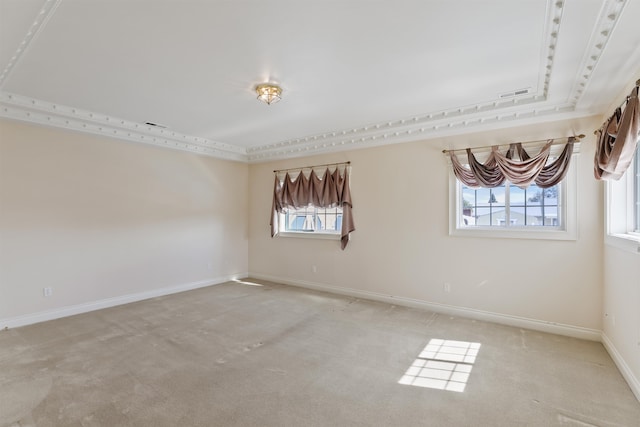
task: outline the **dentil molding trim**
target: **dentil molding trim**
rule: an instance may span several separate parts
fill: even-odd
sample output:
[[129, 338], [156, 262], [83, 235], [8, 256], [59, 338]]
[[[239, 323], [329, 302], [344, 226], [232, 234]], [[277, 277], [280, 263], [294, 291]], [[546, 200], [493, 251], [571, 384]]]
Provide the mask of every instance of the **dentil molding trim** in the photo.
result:
[[205, 138], [190, 136], [166, 129], [155, 127], [84, 110], [61, 105], [0, 91], [0, 117], [100, 135], [141, 143], [180, 150], [224, 159], [247, 162], [246, 149], [229, 144], [209, 140]]
[[[576, 107], [584, 92], [628, 0], [605, 0], [597, 22], [590, 37], [589, 46], [585, 51], [571, 91], [565, 100], [552, 104], [548, 102], [557, 42], [561, 36], [561, 26], [565, 0], [547, 0], [547, 8], [537, 91], [518, 96], [428, 113], [412, 117], [354, 128], [333, 131], [278, 142], [255, 147], [245, 148], [143, 124], [112, 117], [106, 115], [0, 91], [0, 117], [57, 127], [174, 149], [230, 160], [253, 163], [297, 157], [329, 152], [407, 142], [464, 132], [480, 127], [499, 126], [515, 121], [530, 121], [562, 113], [577, 116], [590, 115], [594, 112], [576, 112]], [[52, 16], [61, 0], [47, 0], [12, 59], [0, 76], [0, 87], [31, 42], [36, 38], [48, 19]]]
[[588, 116], [595, 112], [576, 112], [576, 107], [582, 96], [609, 40], [628, 0], [605, 0], [593, 30], [571, 90], [565, 100], [551, 104], [547, 103], [557, 44], [560, 37], [564, 1], [549, 0], [547, 4], [547, 14], [543, 44], [546, 48], [540, 62], [543, 67], [539, 72], [539, 92], [528, 95], [434, 112], [419, 116], [361, 127], [308, 136], [247, 149], [249, 162], [259, 162], [359, 147], [384, 145], [394, 143], [407, 142], [435, 136], [457, 133], [484, 125], [498, 124], [518, 120], [533, 119], [559, 113], [573, 113], [577, 116]]
[[611, 36], [628, 1], [626, 0], [609, 0], [604, 1], [596, 24], [593, 29], [588, 46], [590, 47], [584, 53], [571, 91], [568, 100], [575, 106], [581, 98], [589, 82], [591, 75], [597, 66]]
[[15, 53], [11, 58], [9, 62], [0, 74], [0, 88], [4, 82], [24, 53], [28, 48], [32, 41], [36, 39], [45, 25], [52, 16], [62, 0], [46, 0], [24, 38], [17, 48]]

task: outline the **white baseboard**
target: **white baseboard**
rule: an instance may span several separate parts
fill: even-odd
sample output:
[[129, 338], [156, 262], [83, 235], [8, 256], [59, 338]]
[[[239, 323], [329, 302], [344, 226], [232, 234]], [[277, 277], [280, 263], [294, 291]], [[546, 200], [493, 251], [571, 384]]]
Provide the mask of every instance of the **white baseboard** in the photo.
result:
[[168, 287], [160, 288], [142, 292], [98, 300], [34, 313], [10, 318], [0, 319], [0, 329], [19, 327], [60, 318], [84, 313], [143, 300], [172, 294], [223, 283], [246, 276], [248, 275], [245, 273], [236, 274]]
[[617, 350], [612, 342], [604, 332], [602, 332], [601, 337], [602, 343], [631, 389], [639, 402], [640, 400], [640, 380], [636, 377], [631, 369]]
[[640, 401], [640, 383], [606, 334], [597, 330], [497, 313], [474, 309], [426, 301], [322, 284], [308, 281], [292, 280], [286, 278], [254, 273], [243, 273], [215, 278], [115, 297], [4, 319], [0, 319], [0, 329], [19, 327], [60, 318], [153, 298], [224, 283], [234, 279], [249, 277], [310, 289], [415, 308], [426, 309], [434, 312], [502, 324], [588, 340], [601, 341], [638, 400]]
[[249, 273], [249, 277], [300, 287], [321, 291], [334, 293], [353, 297], [378, 301], [408, 307], [424, 309], [438, 313], [479, 320], [566, 336], [594, 341], [601, 341], [601, 331], [587, 328], [521, 317], [450, 305], [409, 298], [347, 288], [306, 281], [286, 279], [287, 278], [254, 273]]

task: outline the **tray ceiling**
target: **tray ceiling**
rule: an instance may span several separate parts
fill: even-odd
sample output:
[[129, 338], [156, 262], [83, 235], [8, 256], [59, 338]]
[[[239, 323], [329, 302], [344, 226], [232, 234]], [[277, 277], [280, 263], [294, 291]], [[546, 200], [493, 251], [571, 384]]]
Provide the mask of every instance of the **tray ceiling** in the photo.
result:
[[[418, 140], [523, 124], [606, 113], [629, 85], [640, 77], [640, 0], [611, 0], [359, 1], [254, 1], [134, 0], [130, 1], [0, 0], [0, 116], [243, 161], [256, 162], [330, 151]], [[253, 86], [266, 81], [278, 82], [283, 88], [283, 101], [270, 106], [257, 102]]]

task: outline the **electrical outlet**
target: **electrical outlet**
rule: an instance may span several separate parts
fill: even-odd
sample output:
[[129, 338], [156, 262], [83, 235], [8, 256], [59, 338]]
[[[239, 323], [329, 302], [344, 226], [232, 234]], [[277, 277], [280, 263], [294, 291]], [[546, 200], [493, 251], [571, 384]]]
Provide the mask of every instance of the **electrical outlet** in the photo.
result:
[[317, 273], [317, 266], [315, 265], [312, 266], [312, 271], [313, 273]]
[[451, 291], [451, 285], [448, 283], [444, 283], [443, 287], [443, 291], [447, 293], [450, 293]]
[[43, 296], [46, 297], [51, 297], [53, 293], [53, 289], [50, 287], [47, 287], [43, 288]]

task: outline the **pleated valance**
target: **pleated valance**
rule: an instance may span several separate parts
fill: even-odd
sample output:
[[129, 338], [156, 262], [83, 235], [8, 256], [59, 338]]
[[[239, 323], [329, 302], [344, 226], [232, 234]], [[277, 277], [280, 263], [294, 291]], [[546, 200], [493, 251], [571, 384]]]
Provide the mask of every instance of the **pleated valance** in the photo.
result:
[[349, 239], [349, 233], [355, 230], [352, 212], [352, 202], [349, 181], [349, 167], [344, 167], [342, 173], [337, 166], [332, 173], [328, 167], [320, 178], [313, 168], [307, 177], [302, 170], [293, 177], [287, 171], [283, 179], [279, 178], [277, 172], [275, 178], [271, 219], [270, 224], [272, 238], [279, 232], [279, 214], [284, 213], [285, 209], [297, 209], [307, 207], [312, 205], [319, 208], [325, 208], [342, 207], [341, 249], [347, 246]]
[[594, 177], [599, 180], [619, 180], [624, 174], [633, 160], [640, 135], [640, 119], [639, 80], [627, 98], [626, 103], [616, 109], [613, 115], [605, 121], [601, 128], [595, 131], [597, 138], [597, 144], [594, 162]]
[[507, 180], [520, 188], [525, 188], [533, 183], [542, 188], [553, 187], [564, 179], [569, 168], [575, 137], [569, 137], [560, 155], [552, 162], [548, 163], [554, 140], [548, 140], [537, 154], [532, 158], [520, 143], [511, 143], [505, 153], [501, 153], [498, 146], [492, 146], [489, 156], [484, 163], [480, 163], [470, 148], [466, 148], [468, 167], [463, 165], [453, 150], [448, 151], [451, 161], [454, 173], [458, 180], [469, 187], [476, 188], [480, 187], [493, 188], [500, 186]]

